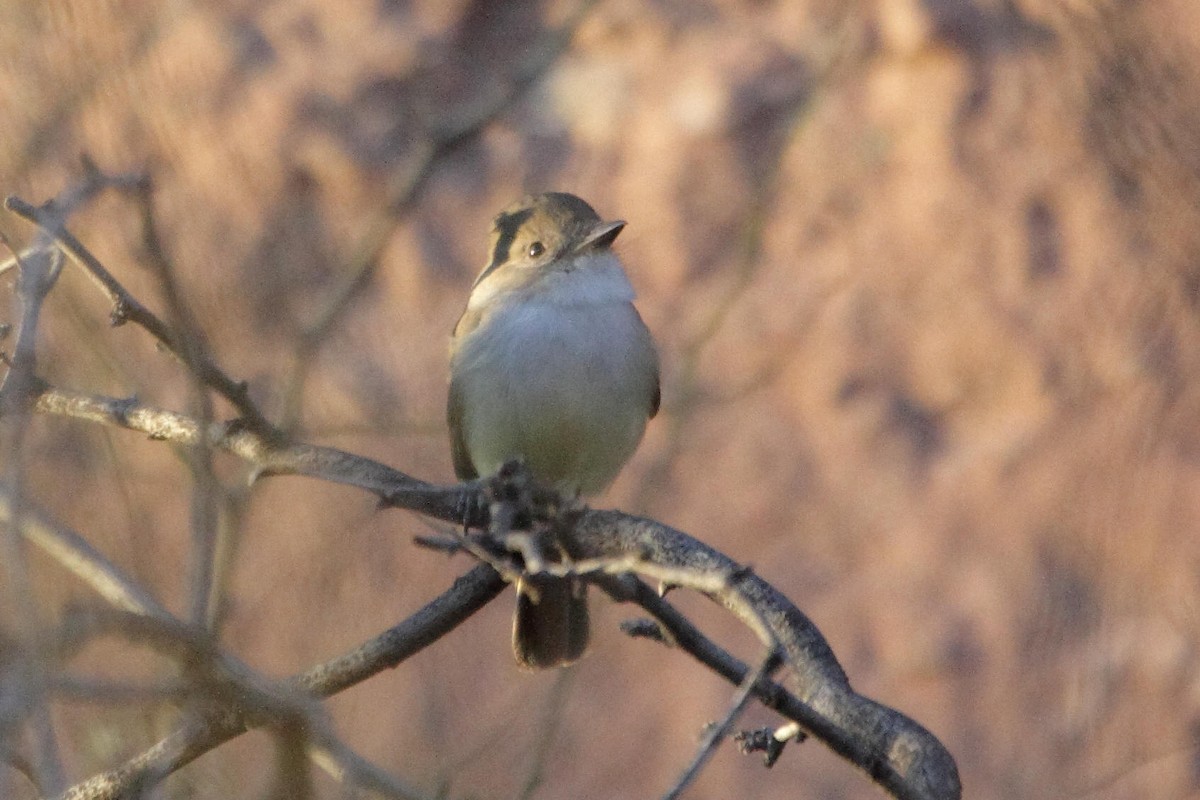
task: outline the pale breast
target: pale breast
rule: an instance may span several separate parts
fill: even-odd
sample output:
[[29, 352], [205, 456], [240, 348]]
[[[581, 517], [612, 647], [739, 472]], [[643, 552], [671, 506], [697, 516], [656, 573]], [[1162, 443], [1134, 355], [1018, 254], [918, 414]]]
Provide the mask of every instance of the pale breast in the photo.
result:
[[457, 390], [464, 394], [463, 412], [464, 440], [475, 469], [482, 475], [491, 474], [509, 459], [522, 456], [539, 479], [590, 495], [607, 486], [634, 451], [641, 437], [657, 391], [657, 359], [649, 333], [630, 302], [569, 306], [526, 302], [490, 315], [457, 346], [452, 367]]

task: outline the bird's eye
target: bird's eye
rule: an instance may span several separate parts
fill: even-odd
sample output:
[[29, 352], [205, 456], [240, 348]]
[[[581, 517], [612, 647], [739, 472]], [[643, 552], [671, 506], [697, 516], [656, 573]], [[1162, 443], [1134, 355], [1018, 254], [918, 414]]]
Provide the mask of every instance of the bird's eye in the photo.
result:
[[528, 249], [528, 255], [532, 258], [536, 258], [543, 254], [545, 250], [544, 245], [540, 242], [533, 242]]

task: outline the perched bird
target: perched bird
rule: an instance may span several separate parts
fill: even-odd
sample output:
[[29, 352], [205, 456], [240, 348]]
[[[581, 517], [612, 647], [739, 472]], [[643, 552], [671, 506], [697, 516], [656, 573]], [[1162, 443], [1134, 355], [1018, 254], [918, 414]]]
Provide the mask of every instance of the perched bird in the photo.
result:
[[[461, 480], [492, 475], [507, 461], [522, 458], [536, 480], [569, 494], [593, 495], [607, 488], [633, 453], [660, 403], [658, 358], [652, 338], [632, 302], [636, 295], [612, 246], [626, 222], [602, 220], [586, 202], [566, 192], [529, 196], [502, 210], [493, 221], [487, 263], [475, 281], [451, 342], [448, 420], [454, 469]], [[527, 668], [547, 668], [577, 661], [587, 645], [589, 623], [584, 584], [576, 579], [525, 578], [520, 580], [512, 643], [518, 663]], [[537, 601], [529, 591], [532, 579]]]

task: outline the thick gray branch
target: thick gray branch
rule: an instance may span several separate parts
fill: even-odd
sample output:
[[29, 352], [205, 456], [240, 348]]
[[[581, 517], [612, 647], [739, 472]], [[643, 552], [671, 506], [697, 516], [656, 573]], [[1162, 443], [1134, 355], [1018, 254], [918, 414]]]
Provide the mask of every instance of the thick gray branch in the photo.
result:
[[[730, 610], [768, 646], [779, 648], [799, 702], [772, 705], [860, 768], [895, 796], [907, 800], [954, 800], [962, 795], [954, 759], [934, 736], [909, 717], [854, 692], [834, 653], [815, 625], [782, 594], [744, 567], [688, 535], [651, 520], [633, 517], [616, 511], [587, 510], [578, 515], [568, 535], [574, 557], [609, 564], [611, 572], [634, 571], [660, 581], [701, 591]], [[396, 505], [449, 521], [457, 521], [479, 489], [472, 486], [435, 487], [374, 461], [339, 450], [303, 444], [269, 442], [248, 430], [213, 424], [208, 433], [214, 446], [246, 459], [262, 473], [305, 475], [363, 488]], [[200, 427], [184, 415], [145, 407], [133, 401], [93, 397], [46, 388], [34, 406], [39, 411], [69, 415], [136, 430], [164, 439], [194, 441]]]
[[961, 797], [961, 785], [954, 759], [936, 738], [914, 720], [853, 691], [831, 648], [815, 625], [780, 592], [746, 568], [686, 534], [654, 521], [611, 511], [594, 510], [584, 513], [573, 528], [571, 540], [578, 558], [607, 560], [674, 585], [696, 589], [730, 610], [769, 647], [777, 647], [792, 675], [791, 685], [802, 704], [802, 713], [786, 712], [810, 733], [866, 772], [893, 795], [904, 800], [952, 800]]
[[[469, 492], [464, 487], [436, 487], [375, 461], [332, 448], [277, 440], [235, 423], [213, 423], [205, 432], [212, 447], [232, 454], [253, 466], [256, 476], [283, 475], [301, 475], [358, 487], [388, 499], [393, 504], [446, 520], [458, 520], [461, 508]], [[187, 415], [143, 405], [134, 399], [97, 396], [48, 387], [37, 394], [33, 407], [39, 412], [71, 417], [143, 433], [153, 439], [193, 445], [200, 441], [202, 425]]]

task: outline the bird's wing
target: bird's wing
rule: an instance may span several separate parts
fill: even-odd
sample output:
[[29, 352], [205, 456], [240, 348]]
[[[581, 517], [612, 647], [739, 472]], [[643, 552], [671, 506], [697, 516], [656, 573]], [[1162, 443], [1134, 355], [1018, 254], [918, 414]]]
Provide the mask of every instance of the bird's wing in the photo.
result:
[[470, 480], [478, 477], [478, 472], [471, 459], [467, 448], [464, 413], [464, 403], [461, 387], [455, 378], [453, 367], [453, 353], [458, 342], [473, 331], [480, 323], [482, 315], [479, 311], [468, 309], [463, 312], [454, 329], [451, 348], [452, 369], [447, 404], [447, 420], [450, 433], [452, 462], [457, 476], [460, 480]]
[[652, 356], [653, 386], [648, 418], [654, 418], [660, 409], [661, 403], [661, 382], [658, 356], [653, 337], [636, 308], [633, 307], [635, 317], [640, 328], [640, 332], [645, 345], [649, 350]]
[[450, 384], [447, 406], [447, 419], [450, 435], [452, 461], [456, 476], [461, 480], [470, 480], [479, 477], [468, 451], [466, 441], [463, 398], [461, 388], [452, 377]]

